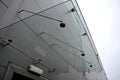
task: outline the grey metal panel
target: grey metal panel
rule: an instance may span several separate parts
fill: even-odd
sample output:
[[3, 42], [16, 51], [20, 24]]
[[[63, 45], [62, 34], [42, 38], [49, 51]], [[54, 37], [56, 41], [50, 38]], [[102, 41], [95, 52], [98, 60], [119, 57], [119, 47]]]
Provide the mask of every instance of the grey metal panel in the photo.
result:
[[15, 18], [16, 14], [16, 13], [20, 8], [23, 2], [23, 0], [15, 0], [13, 1], [12, 2], [10, 6], [9, 6], [6, 12], [3, 16], [0, 21], [0, 29], [5, 27], [9, 25], [10, 23], [11, 25], [12, 20]]
[[8, 7], [12, 2], [14, 0], [2, 0]]
[[40, 0], [35, 0], [38, 2], [39, 6], [41, 6], [43, 10], [44, 10], [52, 6], [54, 5], [49, 1], [51, 0], [44, 0], [46, 1]]
[[31, 64], [33, 60], [32, 60], [28, 57], [27, 57], [16, 50], [11, 47], [7, 47], [9, 48], [2, 48], [4, 49], [0, 48], [1, 55], [0, 56], [0, 64], [3, 65], [7, 65], [9, 61], [13, 62], [20, 65], [25, 68], [29, 67], [27, 66]]
[[4, 79], [3, 78], [3, 74], [4, 75], [6, 67], [5, 69], [5, 67], [1, 67], [0, 65], [0, 80]]
[[3, 15], [4, 14], [5, 14], [6, 9], [7, 11], [7, 6], [6, 8], [0, 1], [0, 21], [2, 17]]

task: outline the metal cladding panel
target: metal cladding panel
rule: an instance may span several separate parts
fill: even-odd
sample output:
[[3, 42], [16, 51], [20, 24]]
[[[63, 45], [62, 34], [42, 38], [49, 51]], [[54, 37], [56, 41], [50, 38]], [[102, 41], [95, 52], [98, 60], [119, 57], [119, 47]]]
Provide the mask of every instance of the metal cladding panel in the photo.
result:
[[3, 6], [5, 5], [0, 2], [0, 19], [1, 19], [7, 9], [7, 7], [5, 6]]

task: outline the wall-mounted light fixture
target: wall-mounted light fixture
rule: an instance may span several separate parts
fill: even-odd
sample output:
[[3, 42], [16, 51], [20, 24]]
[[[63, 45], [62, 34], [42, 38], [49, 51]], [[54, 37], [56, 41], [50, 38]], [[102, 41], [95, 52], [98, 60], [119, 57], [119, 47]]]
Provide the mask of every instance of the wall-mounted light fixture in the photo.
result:
[[33, 65], [29, 65], [28, 71], [29, 71], [39, 76], [43, 74], [43, 70], [42, 69], [37, 67], [38, 66]]
[[38, 13], [36, 13], [29, 11], [25, 10], [21, 10], [17, 13], [20, 14], [22, 12], [26, 12], [31, 13], [35, 15], [39, 16], [50, 19], [56, 21], [60, 22], [60, 26], [61, 28], [65, 28], [66, 24], [62, 21], [54, 18], [42, 15]]
[[49, 73], [56, 72], [56, 68], [52, 68], [52, 69], [46, 65], [42, 63], [42, 61], [43, 60], [39, 59], [38, 60], [33, 62], [33, 65], [41, 64], [43, 67], [47, 68]]

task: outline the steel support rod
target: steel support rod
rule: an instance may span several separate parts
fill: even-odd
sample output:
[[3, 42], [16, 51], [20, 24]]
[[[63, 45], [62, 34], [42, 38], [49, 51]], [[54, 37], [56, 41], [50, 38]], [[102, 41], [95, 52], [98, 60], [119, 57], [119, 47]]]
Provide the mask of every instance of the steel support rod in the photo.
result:
[[30, 11], [26, 10], [20, 10], [18, 13], [20, 14], [22, 12], [26, 12], [36, 15], [50, 19], [60, 22], [64, 22], [61, 20], [60, 20], [50, 17], [42, 15], [41, 14]]
[[60, 42], [61, 42], [66, 45], [74, 49], [78, 50], [78, 51], [83, 53], [84, 51], [81, 50], [65, 42], [51, 35], [46, 32], [42, 32], [38, 34], [38, 36], [43, 34], [47, 35], [52, 38]]

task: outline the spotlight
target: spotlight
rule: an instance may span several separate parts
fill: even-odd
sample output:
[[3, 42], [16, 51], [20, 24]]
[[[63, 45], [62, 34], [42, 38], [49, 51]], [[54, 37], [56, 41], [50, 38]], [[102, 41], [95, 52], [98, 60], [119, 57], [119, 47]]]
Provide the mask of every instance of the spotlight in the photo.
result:
[[94, 66], [90, 64], [89, 68], [90, 67], [92, 67]]
[[12, 40], [8, 39], [8, 42], [12, 43]]
[[74, 12], [75, 12], [75, 8], [73, 8], [69, 11]]
[[65, 23], [61, 22], [60, 25], [61, 28], [65, 28], [66, 24], [65, 26]]
[[87, 34], [87, 33], [83, 33], [82, 36], [88, 35]]
[[82, 53], [81, 56], [85, 56], [86, 55]]

